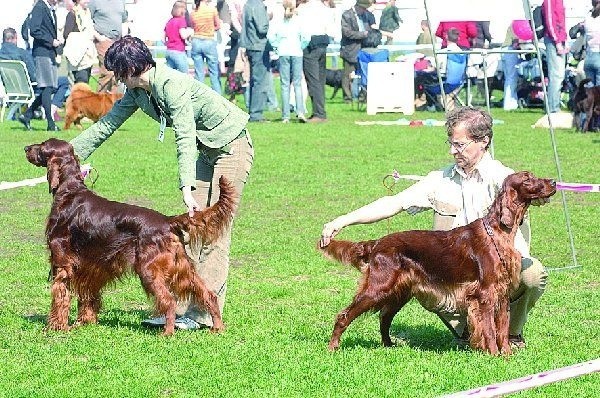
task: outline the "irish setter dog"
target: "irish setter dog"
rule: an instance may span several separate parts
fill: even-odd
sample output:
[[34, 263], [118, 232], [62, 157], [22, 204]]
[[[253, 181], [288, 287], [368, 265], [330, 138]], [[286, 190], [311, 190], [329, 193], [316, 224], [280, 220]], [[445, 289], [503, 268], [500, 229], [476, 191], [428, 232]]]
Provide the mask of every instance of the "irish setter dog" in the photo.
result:
[[207, 244], [218, 238], [230, 224], [237, 200], [235, 190], [224, 177], [220, 177], [220, 196], [217, 203], [189, 217], [187, 213], [176, 216], [167, 216], [153, 210], [133, 205], [111, 201], [97, 195], [86, 187], [80, 169], [80, 164], [71, 145], [67, 142], [52, 138], [42, 143], [25, 147], [27, 160], [36, 166], [46, 167], [50, 193], [54, 198], [46, 228], [46, 234], [50, 255], [52, 285], [51, 290], [52, 301], [48, 321], [48, 329], [69, 331], [68, 318], [72, 292], [77, 297], [78, 313], [75, 325], [97, 322], [103, 288], [130, 270], [137, 274], [147, 295], [155, 298], [155, 314], [165, 314], [166, 320], [163, 335], [170, 335], [174, 333], [176, 299], [191, 299], [209, 312], [213, 320], [211, 331], [218, 332], [224, 328], [215, 293], [209, 291], [196, 271], [184, 249], [184, 238], [189, 235], [190, 241]]
[[123, 93], [93, 92], [88, 84], [79, 82], [73, 85], [71, 92], [65, 104], [65, 120], [64, 129], [68, 130], [73, 123], [78, 129], [82, 129], [81, 121], [85, 116], [95, 122], [108, 113], [112, 108], [115, 102], [123, 97]]
[[414, 296], [424, 308], [433, 311], [438, 304], [445, 300], [454, 300], [457, 311], [467, 313], [471, 347], [496, 355], [502, 353], [507, 355], [511, 353], [508, 336], [509, 293], [518, 286], [521, 263], [521, 255], [514, 247], [515, 234], [532, 200], [545, 200], [555, 193], [556, 189], [554, 180], [537, 178], [528, 172], [520, 172], [508, 176], [486, 216], [467, 225], [448, 231], [409, 231], [394, 233], [376, 240], [357, 242], [334, 240], [326, 247], [321, 248], [325, 255], [346, 264], [352, 265], [362, 272], [362, 280], [351, 304], [338, 314], [329, 346], [330, 351], [339, 348], [341, 335], [355, 318], [368, 311], [379, 311], [381, 340], [384, 346], [392, 346], [389, 331], [394, 316]]

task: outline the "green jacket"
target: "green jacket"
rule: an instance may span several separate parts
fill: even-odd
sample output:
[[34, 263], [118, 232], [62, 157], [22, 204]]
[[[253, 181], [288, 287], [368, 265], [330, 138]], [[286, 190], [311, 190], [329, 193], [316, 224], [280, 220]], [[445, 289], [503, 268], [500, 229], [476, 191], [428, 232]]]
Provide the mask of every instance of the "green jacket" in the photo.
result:
[[[176, 141], [180, 186], [195, 186], [196, 177], [197, 141], [211, 148], [222, 148], [239, 136], [246, 126], [249, 115], [204, 84], [164, 65], [159, 65], [151, 69], [149, 77], [151, 94], [140, 88], [128, 89], [122, 99], [115, 103], [110, 112], [71, 141], [77, 155], [82, 159], [86, 159], [128, 119], [138, 108], [159, 123], [161, 114], [163, 114], [167, 125], [173, 129]], [[155, 108], [150, 100], [150, 95], [155, 99], [159, 109]], [[157, 134], [158, 130], [152, 130], [152, 134]]]

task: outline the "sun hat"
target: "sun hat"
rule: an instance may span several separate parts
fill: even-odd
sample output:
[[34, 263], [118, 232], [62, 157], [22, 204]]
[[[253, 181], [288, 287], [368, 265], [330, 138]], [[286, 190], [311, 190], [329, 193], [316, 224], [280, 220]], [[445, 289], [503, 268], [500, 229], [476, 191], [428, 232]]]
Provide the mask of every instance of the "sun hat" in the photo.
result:
[[368, 8], [372, 5], [372, 1], [370, 0], [357, 0], [356, 3], [356, 5], [366, 9]]

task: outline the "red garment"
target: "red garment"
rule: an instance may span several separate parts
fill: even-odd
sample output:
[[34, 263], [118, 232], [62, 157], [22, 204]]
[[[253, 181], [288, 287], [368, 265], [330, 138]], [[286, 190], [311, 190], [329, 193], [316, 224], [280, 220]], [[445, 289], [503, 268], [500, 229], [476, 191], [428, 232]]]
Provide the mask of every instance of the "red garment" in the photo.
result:
[[565, 43], [567, 39], [567, 32], [565, 18], [565, 8], [562, 0], [544, 0], [542, 6], [542, 13], [544, 17], [544, 22], [545, 36], [551, 38], [554, 43]]
[[435, 35], [442, 39], [442, 48], [445, 48], [447, 46], [446, 35], [447, 31], [451, 28], [456, 28], [459, 32], [459, 38], [457, 43], [461, 48], [470, 49], [471, 47], [471, 39], [477, 37], [477, 27], [474, 21], [450, 21], [448, 22], [440, 22], [436, 31]]

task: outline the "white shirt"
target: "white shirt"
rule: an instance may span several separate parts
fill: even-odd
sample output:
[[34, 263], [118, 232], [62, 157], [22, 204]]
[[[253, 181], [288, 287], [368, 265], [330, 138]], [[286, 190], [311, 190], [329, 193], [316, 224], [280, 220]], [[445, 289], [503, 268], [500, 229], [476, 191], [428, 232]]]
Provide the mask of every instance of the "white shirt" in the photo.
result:
[[[486, 215], [497, 194], [501, 190], [504, 179], [515, 171], [495, 160], [486, 152], [471, 174], [467, 176], [464, 171], [454, 164], [430, 173], [422, 180], [395, 195], [403, 210], [411, 214], [415, 214], [429, 209], [433, 209], [443, 215], [450, 215], [455, 216], [453, 228], [466, 225]], [[515, 236], [515, 247], [523, 257], [530, 257], [529, 247], [520, 229]]]
[[[300, 25], [303, 26], [305, 33], [310, 36], [317, 35], [327, 35], [331, 37], [336, 37], [335, 21], [329, 7], [325, 6], [321, 0], [309, 0], [305, 3], [300, 5], [297, 9], [297, 13], [300, 18]], [[340, 28], [338, 25], [338, 31]]]

